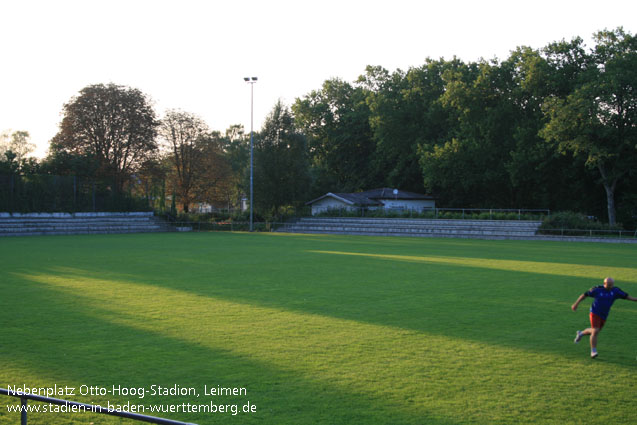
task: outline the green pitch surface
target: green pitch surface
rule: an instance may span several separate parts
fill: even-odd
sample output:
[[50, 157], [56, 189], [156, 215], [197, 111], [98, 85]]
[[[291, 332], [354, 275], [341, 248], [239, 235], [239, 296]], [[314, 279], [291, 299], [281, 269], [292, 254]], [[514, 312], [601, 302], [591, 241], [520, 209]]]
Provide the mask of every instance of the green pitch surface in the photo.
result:
[[[58, 389], [56, 397], [117, 408], [123, 406], [153, 415], [202, 424], [413, 424], [637, 423], [635, 400], [637, 376], [637, 303], [617, 300], [599, 340], [599, 359], [590, 360], [587, 336], [577, 346], [572, 342], [576, 330], [587, 327], [589, 299], [574, 313], [569, 309], [577, 296], [610, 275], [628, 294], [637, 295], [637, 246], [631, 245], [506, 241], [356, 237], [231, 233], [0, 238], [0, 345], [1, 351], [0, 386]], [[87, 413], [43, 412], [45, 404], [30, 402], [29, 406], [41, 406], [41, 413], [29, 415], [29, 424], [131, 424], [135, 422]], [[17, 405], [14, 398], [0, 397], [0, 424], [19, 423], [19, 414], [8, 412], [6, 404]], [[60, 392], [62, 387], [74, 388], [72, 396]]]

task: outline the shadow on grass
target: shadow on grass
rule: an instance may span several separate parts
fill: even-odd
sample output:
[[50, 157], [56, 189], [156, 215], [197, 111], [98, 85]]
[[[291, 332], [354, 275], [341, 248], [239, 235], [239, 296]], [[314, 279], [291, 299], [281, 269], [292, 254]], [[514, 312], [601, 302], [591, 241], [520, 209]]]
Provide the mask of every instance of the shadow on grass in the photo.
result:
[[[257, 406], [257, 413], [251, 415], [207, 414], [159, 415], [201, 424], [222, 423], [310, 424], [315, 423], [346, 424], [358, 423], [391, 424], [457, 424], [439, 412], [430, 416], [421, 405], [406, 409], [404, 405], [395, 405], [378, 395], [368, 394], [320, 380], [309, 379], [294, 371], [206, 345], [186, 342], [182, 339], [121, 324], [128, 319], [109, 309], [86, 305], [81, 295], [49, 289], [46, 285], [23, 282], [19, 287], [14, 287], [3, 314], [11, 316], [11, 323], [1, 331], [5, 365], [2, 376], [9, 384], [34, 386], [67, 385], [78, 387], [82, 385], [110, 388], [114, 386], [149, 388], [153, 384], [199, 388], [202, 393], [199, 399], [188, 397], [151, 397], [141, 400], [130, 397], [71, 397], [76, 401], [106, 405], [106, 401], [152, 404], [208, 403], [212, 400], [215, 404], [236, 403], [240, 406], [248, 401]], [[207, 397], [203, 395], [203, 385], [247, 388], [247, 397]], [[75, 414], [60, 418], [58, 423], [85, 423], [90, 414]], [[11, 365], [39, 378], [37, 382], [27, 382], [11, 372]], [[58, 421], [49, 414], [32, 417], [30, 423]], [[100, 423], [112, 420], [100, 415]], [[192, 330], [185, 328], [181, 332], [187, 333]]]
[[[127, 238], [131, 245], [110, 247], [111, 256], [98, 263], [93, 261], [90, 269], [42, 268], [41, 272], [62, 276], [106, 278], [171, 289], [237, 302], [399, 328], [534, 352], [548, 352], [572, 359], [586, 357], [582, 350], [573, 347], [571, 335], [575, 330], [586, 326], [588, 305], [581, 305], [579, 315], [571, 312], [569, 307], [577, 295], [598, 281], [580, 276], [552, 275], [540, 269], [536, 272], [463, 265], [453, 256], [451, 263], [419, 261], [391, 254], [381, 256], [328, 254], [308, 251], [306, 243], [299, 244], [296, 238], [275, 238], [279, 243], [273, 246], [271, 238], [253, 238], [249, 235], [223, 235], [223, 244], [210, 246], [207, 242], [220, 240], [193, 235], [185, 246], [140, 246], [140, 238]], [[613, 349], [617, 354], [607, 360], [635, 369], [632, 353], [621, 341], [620, 328], [614, 322], [630, 319], [630, 314], [618, 314], [623, 301], [619, 301], [600, 343], [617, 344]], [[257, 243], [247, 246], [236, 242], [247, 238]], [[355, 246], [365, 247], [364, 241], [354, 240]], [[350, 243], [343, 239], [341, 247]]]
[[[319, 274], [310, 279], [286, 270], [261, 270], [261, 277], [247, 283], [217, 279], [208, 284], [178, 281], [149, 281], [147, 275], [109, 273], [109, 279], [119, 279], [142, 285], [169, 289], [254, 306], [258, 306], [397, 328], [464, 340], [534, 352], [555, 354], [566, 359], [586, 359], [585, 342], [575, 347], [572, 342], [573, 331], [587, 326], [587, 305], [582, 304], [578, 313], [572, 313], [569, 307], [574, 298], [586, 285], [581, 278], [559, 278], [559, 283], [567, 288], [558, 289], [551, 280], [525, 272], [502, 272], [496, 279], [481, 269], [465, 267], [460, 270], [441, 265], [429, 265], [427, 269], [428, 281], [423, 283], [416, 280], [422, 271], [418, 264], [408, 264], [402, 268], [403, 282], [388, 282], [381, 280], [354, 281], [352, 276], [363, 270], [373, 273], [375, 265], [366, 260], [352, 270], [345, 268], [340, 278], [322, 279]], [[622, 339], [624, 331], [637, 323], [630, 305], [617, 301], [613, 316], [600, 340], [607, 354], [616, 353], [606, 361], [633, 369], [637, 368], [630, 349]], [[102, 273], [90, 271], [57, 269], [49, 270], [48, 274], [76, 279], [93, 277], [98, 279]], [[488, 287], [474, 284], [475, 279], [490, 280]], [[278, 276], [275, 282], [263, 277], [273, 274]], [[525, 285], [511, 284], [524, 281]]]
[[[590, 278], [573, 266], [555, 276], [541, 267], [553, 262], [566, 264], [574, 258], [599, 256], [601, 249], [569, 244], [578, 253], [564, 252], [562, 244], [530, 244], [527, 252], [508, 252], [521, 245], [498, 241], [426, 241], [407, 239], [294, 237], [262, 235], [193, 234], [185, 236], [157, 235], [114, 238], [82, 239], [76, 257], [34, 267], [30, 271], [63, 276], [100, 278], [127, 281], [151, 287], [161, 287], [234, 302], [398, 328], [492, 345], [555, 354], [571, 360], [586, 356], [582, 349], [573, 347], [571, 333], [587, 325], [586, 305], [582, 304], [579, 314], [570, 313], [570, 305], [578, 295], [601, 280], [597, 275]], [[631, 347], [622, 342], [619, 324], [623, 320], [631, 324], [637, 323], [618, 301], [600, 344], [616, 342], [616, 355], [607, 361], [635, 369]], [[338, 254], [314, 252], [327, 247]], [[522, 270], [516, 270], [513, 258], [522, 263]], [[480, 264], [481, 259], [501, 264]], [[463, 265], [462, 258], [475, 260]], [[418, 258], [429, 258], [437, 261], [419, 261]], [[623, 270], [629, 278], [631, 269]], [[577, 276], [568, 276], [571, 269]], [[502, 255], [509, 260], [497, 260]]]
[[[637, 254], [637, 245], [615, 244], [583, 243], [547, 241], [485, 240], [474, 239], [389, 237], [314, 235], [310, 238], [300, 235], [288, 234], [290, 238], [312, 243], [317, 250], [323, 246], [331, 248], [334, 244], [349, 248], [350, 251], [372, 253], [382, 253], [404, 255], [437, 255], [443, 257], [457, 257], [460, 251], [465, 258], [490, 260], [494, 259], [516, 261], [521, 260], [538, 263], [538, 267], [557, 258], [563, 263], [574, 265], [598, 266], [603, 268], [609, 266], [634, 268], [634, 259]], [[600, 256], [600, 251], [606, 255]]]

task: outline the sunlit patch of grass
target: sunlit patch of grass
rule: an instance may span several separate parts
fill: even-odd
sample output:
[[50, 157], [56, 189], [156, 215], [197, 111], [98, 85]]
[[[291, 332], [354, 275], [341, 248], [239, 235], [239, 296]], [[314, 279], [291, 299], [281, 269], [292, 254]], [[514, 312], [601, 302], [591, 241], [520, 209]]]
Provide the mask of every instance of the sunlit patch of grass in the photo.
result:
[[496, 270], [535, 273], [559, 276], [584, 277], [596, 276], [612, 276], [616, 279], [625, 282], [637, 283], [637, 268], [607, 266], [609, 267], [592, 266], [585, 264], [573, 264], [548, 261], [541, 262], [535, 261], [518, 261], [499, 259], [438, 256], [421, 256], [368, 253], [313, 250], [309, 252], [325, 254], [368, 257], [386, 260], [440, 264], [464, 267], [484, 268]]

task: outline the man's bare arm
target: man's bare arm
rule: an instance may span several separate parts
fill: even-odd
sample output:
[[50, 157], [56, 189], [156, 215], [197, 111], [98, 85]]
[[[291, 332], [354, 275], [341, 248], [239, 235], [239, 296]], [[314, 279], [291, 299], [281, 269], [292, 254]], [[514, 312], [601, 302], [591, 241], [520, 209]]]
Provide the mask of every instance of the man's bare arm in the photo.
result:
[[[587, 296], [586, 294], [581, 294], [575, 302], [571, 307], [572, 311], [576, 311], [578, 306]], [[630, 296], [629, 298], [631, 298]]]

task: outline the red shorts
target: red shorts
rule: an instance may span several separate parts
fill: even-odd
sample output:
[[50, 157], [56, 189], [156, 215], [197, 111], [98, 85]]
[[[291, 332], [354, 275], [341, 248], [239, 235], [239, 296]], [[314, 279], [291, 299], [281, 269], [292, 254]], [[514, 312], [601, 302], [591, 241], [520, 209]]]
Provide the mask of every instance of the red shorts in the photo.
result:
[[606, 320], [603, 319], [599, 316], [591, 312], [590, 311], [589, 316], [592, 329], [593, 328], [597, 328], [601, 329], [604, 325]]

